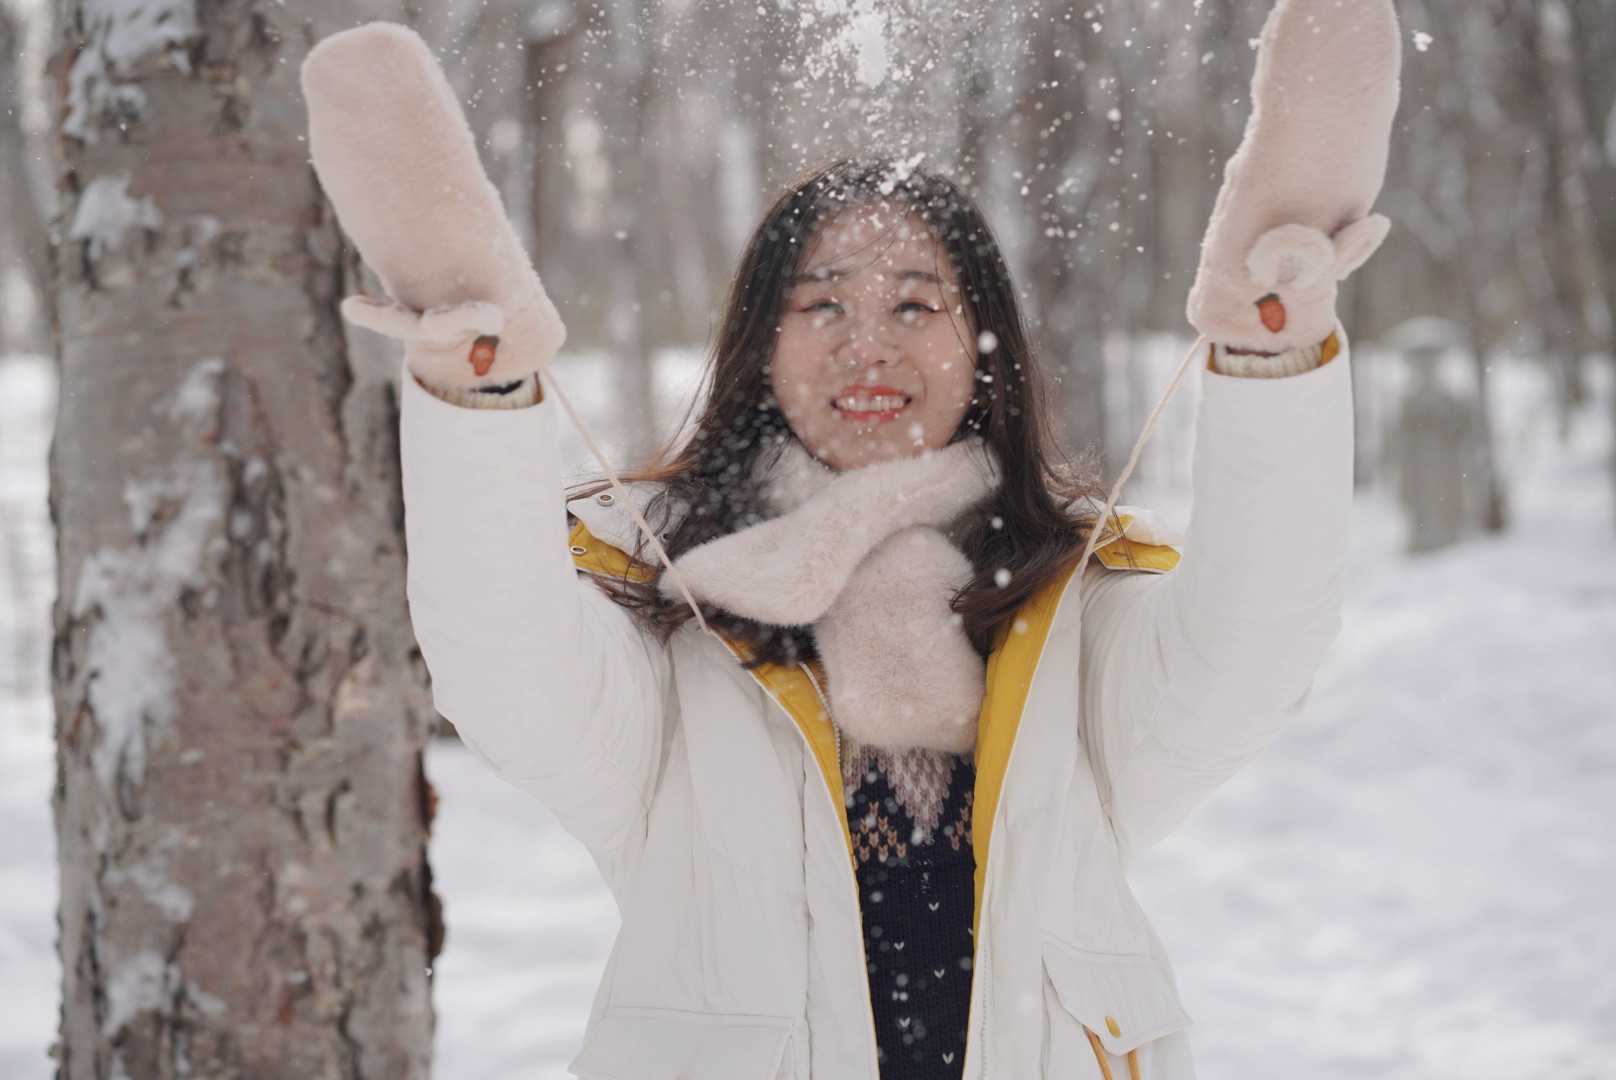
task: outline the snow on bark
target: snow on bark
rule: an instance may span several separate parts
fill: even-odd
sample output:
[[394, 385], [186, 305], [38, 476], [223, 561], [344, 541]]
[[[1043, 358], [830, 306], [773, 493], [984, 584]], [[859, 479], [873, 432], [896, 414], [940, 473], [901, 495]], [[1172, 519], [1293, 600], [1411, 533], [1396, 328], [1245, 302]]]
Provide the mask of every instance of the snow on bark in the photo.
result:
[[128, 174], [97, 176], [89, 182], [81, 196], [69, 228], [69, 239], [87, 241], [86, 257], [91, 264], [97, 263], [105, 254], [118, 248], [130, 228], [157, 229], [162, 223], [164, 218], [151, 197], [135, 198], [128, 191], [131, 178]]
[[108, 976], [102, 1025], [103, 1032], [110, 1035], [122, 1030], [129, 1022], [141, 1013], [159, 1008], [174, 992], [173, 985], [179, 970], [155, 950], [143, 950], [114, 969]]
[[161, 51], [174, 66], [188, 71], [189, 59], [181, 47], [198, 32], [196, 0], [85, 0], [79, 5], [86, 41], [68, 73], [67, 114], [60, 127], [63, 134], [87, 142], [96, 142], [98, 135], [94, 125], [100, 116], [110, 113], [138, 117], [146, 107], [146, 95], [138, 86], [121, 80], [144, 58]]
[[[138, 547], [102, 549], [86, 560], [71, 607], [74, 618], [88, 619], [89, 698], [100, 727], [100, 740], [91, 757], [100, 780], [110, 791], [145, 781], [148, 725], [163, 732], [175, 717], [175, 662], [164, 630], [165, 618], [187, 588], [200, 590], [208, 586], [208, 554], [215, 552], [228, 499], [227, 481], [216, 462], [179, 461], [144, 480], [128, 482], [123, 493], [135, 535], [144, 538]], [[198, 364], [174, 393], [166, 412], [192, 434], [199, 434], [220, 406], [218, 383], [224, 371], [223, 361], [211, 358]]]

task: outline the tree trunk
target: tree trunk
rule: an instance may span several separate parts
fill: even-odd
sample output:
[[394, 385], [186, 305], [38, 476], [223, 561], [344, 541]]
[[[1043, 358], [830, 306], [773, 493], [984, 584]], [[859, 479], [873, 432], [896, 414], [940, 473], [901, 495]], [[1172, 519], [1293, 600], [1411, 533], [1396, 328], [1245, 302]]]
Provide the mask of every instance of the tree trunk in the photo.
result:
[[1610, 340], [1611, 317], [1606, 308], [1597, 229], [1588, 183], [1589, 165], [1598, 158], [1597, 134], [1589, 128], [1578, 92], [1578, 61], [1572, 16], [1561, 0], [1541, 0], [1537, 10], [1536, 59], [1539, 65], [1556, 177], [1549, 204], [1557, 221], [1554, 278], [1572, 320], [1571, 365], [1566, 374], [1567, 401], [1578, 406], [1587, 398], [1583, 366], [1588, 355]]
[[[1606, 358], [1616, 376], [1616, 292], [1616, 0], [1600, 0], [1596, 3], [1575, 6], [1572, 11], [1582, 19], [1576, 38], [1582, 48], [1578, 69], [1589, 136], [1596, 151], [1589, 181], [1598, 250], [1603, 253], [1602, 274], [1607, 319]], [[1608, 405], [1611, 411], [1608, 420], [1616, 431], [1616, 392], [1611, 393]], [[1612, 482], [1616, 484], [1616, 439], [1612, 440], [1610, 464]]]
[[1105, 189], [1106, 169], [1100, 158], [1114, 138], [1091, 114], [1098, 106], [1088, 92], [1088, 68], [1096, 61], [1085, 53], [1082, 32], [1072, 27], [1070, 3], [1063, 1], [1028, 11], [1029, 79], [1016, 106], [1017, 162], [1021, 184], [1016, 205], [1024, 217], [1022, 233], [1026, 242], [1028, 311], [1044, 364], [1057, 381], [1053, 405], [1061, 444], [1073, 456], [1093, 453], [1102, 462], [1106, 447], [1106, 394], [1105, 339], [1112, 326], [1106, 305], [1123, 292], [1112, 283], [1118, 267], [1111, 259], [1112, 244], [1104, 226], [1096, 226], [1097, 203]]
[[527, 166], [526, 216], [529, 226], [528, 247], [546, 285], [553, 293], [556, 280], [571, 276], [567, 255], [578, 247], [572, 231], [570, 162], [566, 158], [565, 130], [566, 90], [578, 67], [578, 42], [584, 30], [584, 15], [570, 2], [536, 6], [524, 27], [522, 120], [525, 149], [530, 159]]
[[656, 72], [653, 68], [655, 44], [650, 24], [656, 9], [648, 0], [600, 0], [606, 32], [604, 47], [610, 50], [610, 88], [597, 95], [610, 171], [610, 193], [607, 214], [611, 253], [606, 285], [605, 339], [611, 352], [612, 380], [617, 393], [617, 438], [624, 460], [640, 465], [656, 446], [651, 342], [646, 323], [651, 306], [650, 284], [662, 241], [655, 235], [653, 199], [657, 188], [651, 111]]
[[[47, 347], [43, 317], [49, 250], [44, 218], [35, 199], [27, 165], [29, 139], [22, 125], [23, 103], [18, 70], [24, 29], [14, 12], [0, 2], [0, 354], [12, 351], [39, 351]], [[7, 277], [16, 273], [37, 301], [32, 316], [26, 320], [13, 320], [6, 297]]]
[[343, 24], [400, 14], [396, 4], [164, 0], [142, 6], [63, 1], [54, 70], [63, 99], [58, 132], [65, 200], [56, 276], [61, 395], [50, 473], [59, 558], [53, 670], [59, 746], [55, 807], [61, 875], [61, 1078], [196, 1077], [426, 1078], [433, 1025], [429, 966], [441, 936], [425, 853], [432, 798], [421, 769], [430, 711], [405, 608], [394, 383], [350, 356], [335, 306], [355, 273], [308, 163], [297, 71], [310, 43]]

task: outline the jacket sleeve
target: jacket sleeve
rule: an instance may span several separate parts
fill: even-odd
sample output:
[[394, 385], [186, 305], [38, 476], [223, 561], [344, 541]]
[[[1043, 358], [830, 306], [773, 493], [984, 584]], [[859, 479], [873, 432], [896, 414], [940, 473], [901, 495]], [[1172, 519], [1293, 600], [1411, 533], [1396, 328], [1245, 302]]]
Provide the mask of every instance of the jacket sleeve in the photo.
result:
[[1319, 368], [1282, 378], [1246, 378], [1203, 372], [1192, 472], [1193, 509], [1181, 565], [1170, 573], [1154, 577], [1090, 566], [1083, 577], [1082, 738], [1125, 864], [1173, 830], [1199, 802], [1272, 743], [1306, 700], [1317, 665], [1337, 632], [1352, 499], [1353, 417], [1345, 335], [1340, 354]]
[[638, 848], [660, 760], [664, 709], [670, 678], [666, 651], [624, 611], [576, 573], [568, 549], [555, 402], [514, 409], [465, 408], [433, 395], [405, 374], [401, 404], [401, 446], [411, 619], [432, 680], [435, 703], [473, 753], [504, 779], [545, 802], [567, 830], [587, 845], [598, 862]]

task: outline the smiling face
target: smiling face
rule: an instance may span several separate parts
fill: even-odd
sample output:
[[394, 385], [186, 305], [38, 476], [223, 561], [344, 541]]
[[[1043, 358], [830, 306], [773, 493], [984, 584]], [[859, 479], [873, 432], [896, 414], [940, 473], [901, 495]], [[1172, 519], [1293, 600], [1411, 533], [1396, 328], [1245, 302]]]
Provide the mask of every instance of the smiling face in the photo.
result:
[[786, 296], [770, 371], [771, 387], [792, 430], [814, 455], [838, 471], [945, 447], [964, 418], [974, 389], [976, 369], [975, 341], [954, 271], [944, 251], [919, 217], [872, 204], [841, 210], [819, 229]]

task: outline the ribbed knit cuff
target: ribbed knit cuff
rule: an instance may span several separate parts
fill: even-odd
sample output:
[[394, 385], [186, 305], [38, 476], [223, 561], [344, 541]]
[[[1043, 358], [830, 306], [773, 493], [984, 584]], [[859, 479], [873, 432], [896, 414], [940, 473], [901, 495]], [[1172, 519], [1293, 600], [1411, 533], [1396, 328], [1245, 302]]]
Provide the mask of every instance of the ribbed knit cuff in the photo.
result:
[[420, 386], [439, 399], [458, 406], [479, 409], [514, 409], [528, 407], [543, 401], [543, 397], [538, 374], [534, 373], [506, 384], [471, 388], [463, 387], [446, 387], [433, 384], [412, 375]]
[[1215, 372], [1230, 376], [1254, 378], [1278, 378], [1305, 373], [1319, 367], [1322, 362], [1324, 343], [1317, 345], [1271, 354], [1228, 352], [1225, 345], [1213, 344], [1211, 366]]

